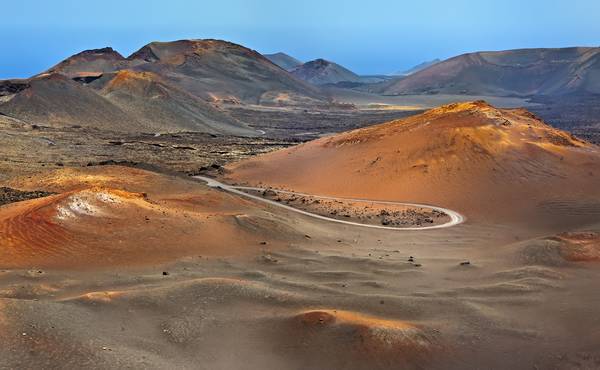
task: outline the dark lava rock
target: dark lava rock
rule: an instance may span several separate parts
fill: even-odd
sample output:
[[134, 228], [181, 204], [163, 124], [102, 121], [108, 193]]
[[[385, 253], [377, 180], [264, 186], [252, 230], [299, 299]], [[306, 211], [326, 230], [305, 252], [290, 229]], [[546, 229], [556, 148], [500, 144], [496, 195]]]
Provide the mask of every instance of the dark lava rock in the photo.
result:
[[268, 189], [266, 190], [264, 190], [262, 194], [265, 197], [273, 197], [277, 196], [277, 193], [275, 191]]
[[6, 204], [22, 201], [38, 198], [49, 196], [54, 194], [54, 193], [42, 191], [22, 191], [6, 187], [0, 187], [0, 206]]

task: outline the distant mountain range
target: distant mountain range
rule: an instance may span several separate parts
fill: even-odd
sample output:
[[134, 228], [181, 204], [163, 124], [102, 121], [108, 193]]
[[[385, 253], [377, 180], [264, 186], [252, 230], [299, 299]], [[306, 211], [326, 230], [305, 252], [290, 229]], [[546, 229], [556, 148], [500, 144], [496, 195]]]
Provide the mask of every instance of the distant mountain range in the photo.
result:
[[464, 54], [435, 64], [401, 79], [389, 82], [380, 87], [379, 92], [386, 94], [458, 94], [504, 96], [552, 95], [572, 93], [583, 93], [600, 94], [600, 48], [584, 47], [575, 47], [571, 48], [547, 49], [524, 49], [493, 52], [480, 52]]
[[318, 59], [304, 63], [284, 53], [271, 54], [267, 57], [242, 46], [220, 40], [182, 40], [170, 42], [152, 42], [126, 58], [111, 48], [87, 50], [70, 57], [46, 71], [28, 79], [0, 81], [0, 113], [28, 123], [55, 126], [81, 126], [118, 131], [150, 132], [165, 131], [191, 131], [254, 136], [255, 131], [230, 115], [224, 107], [238, 104], [272, 106], [299, 106], [304, 107], [327, 106], [333, 103], [325, 86], [344, 88], [367, 88], [371, 92], [387, 95], [420, 94], [450, 94], [504, 96], [556, 96], [566, 94], [600, 94], [600, 48], [582, 47], [555, 49], [526, 49], [465, 54], [442, 61], [432, 61], [421, 64], [404, 73], [408, 75], [387, 80], [390, 76], [361, 76], [334, 62]]
[[219, 40], [182, 40], [171, 42], [152, 42], [126, 58], [110, 48], [83, 51], [69, 58], [31, 79], [0, 81], [0, 113], [28, 122], [59, 126], [80, 125], [119, 131], [179, 131], [183, 130], [244, 135], [252, 135], [256, 132], [228, 115], [219, 105], [224, 104], [303, 105], [328, 104], [328, 99], [319, 89], [292, 76], [258, 53], [239, 45]]

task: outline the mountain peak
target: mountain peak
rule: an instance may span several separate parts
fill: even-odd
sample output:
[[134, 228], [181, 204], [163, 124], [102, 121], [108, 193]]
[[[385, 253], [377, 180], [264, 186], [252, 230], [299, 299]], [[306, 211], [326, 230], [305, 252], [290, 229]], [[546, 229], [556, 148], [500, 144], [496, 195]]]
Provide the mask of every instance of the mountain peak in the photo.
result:
[[183, 39], [180, 40], [164, 42], [160, 41], [156, 41], [149, 43], [130, 55], [127, 59], [131, 61], [138, 60], [151, 63], [159, 61], [169, 64], [183, 64], [188, 56], [201, 56], [213, 53], [224, 53], [250, 56], [254, 58], [265, 59], [262, 55], [255, 51], [240, 45], [223, 40], [211, 39]]
[[303, 64], [301, 61], [285, 53], [281, 52], [278, 52], [273, 54], [265, 54], [264, 56], [268, 59], [273, 63], [286, 70], [289, 71]]
[[102, 48], [85, 50], [81, 52], [74, 55], [74, 56], [91, 55], [99, 56], [102, 55], [114, 56], [119, 58], [123, 58], [123, 56], [112, 48], [113, 47], [106, 47]]
[[287, 54], [283, 52], [275, 52], [277, 53], [268, 54], [269, 56], [280, 57], [292, 57]]
[[341, 82], [360, 82], [360, 77], [356, 74], [340, 65], [330, 61], [320, 58], [305, 63], [297, 67], [290, 71], [296, 77], [316, 85], [333, 84]]
[[113, 71], [118, 68], [117, 66], [124, 62], [125, 58], [111, 47], [106, 47], [98, 49], [91, 49], [80, 52], [62, 61], [50, 69], [45, 73], [60, 73], [71, 77], [76, 76], [85, 75], [91, 73], [99, 73]]
[[321, 58], [319, 58], [305, 63], [306, 66], [319, 67], [327, 67], [334, 64], [334, 63], [331, 62]]
[[426, 113], [433, 114], [441, 114], [454, 113], [468, 111], [475, 112], [473, 111], [498, 110], [484, 100], [475, 100], [477, 101], [472, 101], [453, 103], [448, 104], [428, 110]]

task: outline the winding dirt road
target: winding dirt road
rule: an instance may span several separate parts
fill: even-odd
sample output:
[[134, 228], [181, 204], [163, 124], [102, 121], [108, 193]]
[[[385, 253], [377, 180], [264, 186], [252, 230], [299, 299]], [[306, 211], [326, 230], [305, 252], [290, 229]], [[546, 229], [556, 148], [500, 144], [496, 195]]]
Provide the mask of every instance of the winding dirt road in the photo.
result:
[[361, 202], [371, 202], [379, 204], [383, 204], [429, 208], [447, 214], [451, 219], [446, 223], [437, 225], [418, 227], [395, 227], [375, 225], [371, 225], [336, 219], [309, 212], [283, 204], [278, 202], [245, 192], [244, 190], [249, 191], [263, 191], [268, 189], [257, 187], [235, 186], [224, 184], [212, 178], [201, 176], [194, 176], [194, 178], [204, 181], [209, 187], [221, 189], [228, 192], [259, 201], [295, 212], [311, 217], [331, 222], [335, 222], [355, 226], [400, 231], [417, 231], [446, 228], [454, 226], [463, 223], [465, 219], [460, 213], [452, 210], [440, 207], [422, 204], [387, 201], [383, 201], [367, 199], [344, 198], [324, 196], [319, 196], [310, 194], [280, 190], [274, 189], [269, 189], [276, 192], [294, 195], [311, 197], [330, 200], [354, 201]]

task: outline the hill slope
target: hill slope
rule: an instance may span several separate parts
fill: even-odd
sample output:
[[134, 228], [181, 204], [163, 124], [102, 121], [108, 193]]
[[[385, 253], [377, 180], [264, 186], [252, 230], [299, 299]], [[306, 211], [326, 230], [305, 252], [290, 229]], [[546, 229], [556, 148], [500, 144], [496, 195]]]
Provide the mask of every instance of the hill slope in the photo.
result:
[[586, 204], [600, 207], [600, 149], [545, 124], [530, 113], [523, 110], [499, 110], [483, 102], [473, 102], [444, 106], [413, 117], [352, 131], [306, 143], [295, 147], [270, 153], [229, 166], [231, 173], [227, 176], [230, 181], [274, 186], [315, 194], [360, 198], [381, 199], [435, 204], [457, 210], [470, 218], [501, 220], [553, 221], [552, 215], [571, 213], [579, 217]]
[[264, 56], [272, 62], [277, 65], [284, 69], [289, 71], [299, 66], [304, 63], [299, 60], [282, 52], [271, 54], [265, 54]]
[[[23, 88], [18, 90], [14, 89], [15, 94], [8, 94], [4, 96], [4, 102], [0, 101], [0, 112], [9, 116], [34, 124], [40, 124], [52, 126], [66, 126], [77, 125], [88, 126], [103, 129], [115, 129], [128, 131], [142, 129], [135, 119], [117, 106], [102, 97], [93, 90], [85, 87], [63, 75], [57, 74], [47, 74], [33, 78], [22, 84]], [[17, 85], [13, 82], [6, 81], [0, 85], [7, 87]]]
[[189, 95], [161, 82], [159, 76], [133, 72], [129, 70], [122, 70], [117, 73], [105, 74], [88, 85], [77, 82], [64, 75], [55, 73], [41, 75], [19, 84], [8, 81], [0, 85], [7, 87], [13, 86], [13, 93], [4, 95], [4, 101], [0, 100], [0, 113], [34, 124], [61, 127], [74, 125], [112, 131], [133, 132], [196, 131], [201, 132], [246, 135], [254, 135], [255, 131], [200, 99]]
[[600, 48], [585, 48], [542, 49], [525, 49], [494, 52], [481, 52], [465, 54], [443, 61], [384, 87], [381, 91], [386, 94], [406, 94], [437, 93], [506, 96], [511, 95], [527, 96], [532, 95], [545, 95], [571, 93], [600, 93]]
[[361, 77], [338, 64], [322, 59], [316, 59], [316, 60], [305, 63], [291, 70], [291, 74], [303, 80], [316, 85], [333, 84], [341, 82], [361, 82]]
[[115, 73], [106, 74], [91, 84], [102, 96], [136, 119], [146, 130], [157, 131], [175, 131], [179, 130], [242, 135], [252, 135], [256, 133], [247, 126], [200, 98], [194, 96], [165, 82], [163, 78], [151, 72], [136, 72], [132, 70], [121, 70]]

